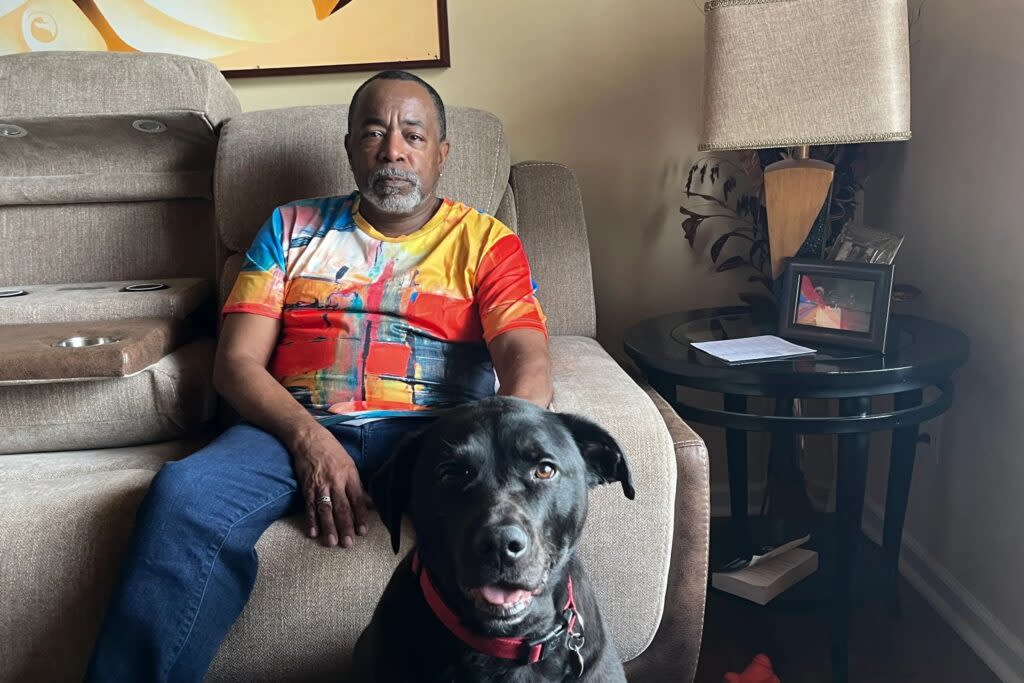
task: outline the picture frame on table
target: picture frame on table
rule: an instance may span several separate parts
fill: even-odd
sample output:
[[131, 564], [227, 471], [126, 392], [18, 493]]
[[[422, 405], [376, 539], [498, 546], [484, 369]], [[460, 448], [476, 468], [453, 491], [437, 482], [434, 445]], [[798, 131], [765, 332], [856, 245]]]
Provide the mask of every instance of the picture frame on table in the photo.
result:
[[892, 265], [904, 240], [904, 236], [886, 232], [855, 223], [849, 223], [841, 230], [829, 254], [829, 259], [834, 261], [882, 264]]
[[779, 308], [778, 335], [787, 339], [884, 352], [887, 339], [893, 279], [892, 265], [798, 259], [788, 259], [783, 279], [782, 298]]

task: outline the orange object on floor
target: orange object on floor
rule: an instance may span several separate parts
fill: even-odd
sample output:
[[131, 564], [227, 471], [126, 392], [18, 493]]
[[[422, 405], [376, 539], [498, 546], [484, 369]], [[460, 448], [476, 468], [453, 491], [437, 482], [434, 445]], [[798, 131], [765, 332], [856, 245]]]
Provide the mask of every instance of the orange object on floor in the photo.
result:
[[770, 660], [765, 654], [758, 654], [741, 674], [733, 673], [726, 673], [724, 679], [724, 683], [781, 683], [779, 678], [774, 674]]

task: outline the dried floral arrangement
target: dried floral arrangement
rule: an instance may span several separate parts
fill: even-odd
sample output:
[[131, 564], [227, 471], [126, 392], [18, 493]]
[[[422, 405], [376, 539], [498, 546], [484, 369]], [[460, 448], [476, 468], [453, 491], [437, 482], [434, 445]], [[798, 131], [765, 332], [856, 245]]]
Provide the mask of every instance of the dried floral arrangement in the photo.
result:
[[[748, 282], [762, 286], [757, 291], [740, 293], [739, 298], [750, 305], [775, 306], [770, 266], [763, 174], [766, 166], [788, 157], [786, 149], [767, 149], [710, 155], [699, 158], [690, 168], [684, 188], [684, 199], [679, 211], [685, 216], [681, 225], [687, 242], [694, 249], [697, 235], [707, 221], [721, 232], [711, 245], [709, 254], [717, 273], [743, 268], [749, 271]], [[811, 157], [834, 163], [835, 169], [824, 248], [826, 253], [842, 229], [854, 216], [862, 187], [870, 169], [868, 145], [855, 144], [813, 147]]]

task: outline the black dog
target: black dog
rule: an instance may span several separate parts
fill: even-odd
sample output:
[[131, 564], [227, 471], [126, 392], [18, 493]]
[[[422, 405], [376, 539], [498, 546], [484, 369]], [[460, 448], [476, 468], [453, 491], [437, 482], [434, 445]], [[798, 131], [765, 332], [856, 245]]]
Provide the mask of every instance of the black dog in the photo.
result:
[[631, 475], [620, 447], [604, 429], [582, 418], [545, 411], [523, 400], [493, 397], [450, 412], [406, 442], [374, 478], [371, 489], [397, 554], [402, 513], [410, 514], [419, 544], [398, 566], [354, 652], [356, 680], [369, 682], [500, 681], [625, 681], [622, 665], [601, 616], [589, 581], [574, 551], [586, 519], [589, 487], [618, 480], [629, 500], [634, 497]]

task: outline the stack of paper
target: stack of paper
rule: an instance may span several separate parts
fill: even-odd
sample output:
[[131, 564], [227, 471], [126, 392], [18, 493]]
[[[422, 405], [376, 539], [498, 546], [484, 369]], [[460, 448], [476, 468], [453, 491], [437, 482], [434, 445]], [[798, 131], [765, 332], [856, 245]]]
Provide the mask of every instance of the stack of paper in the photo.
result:
[[695, 342], [690, 344], [695, 348], [711, 355], [730, 364], [739, 364], [796, 358], [815, 354], [817, 350], [794, 344], [776, 336], [770, 335], [709, 342]]

